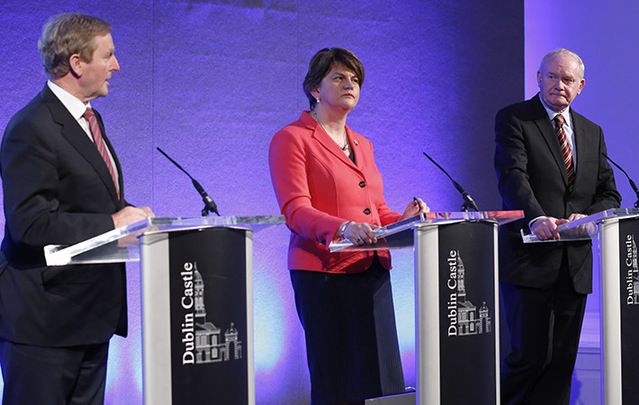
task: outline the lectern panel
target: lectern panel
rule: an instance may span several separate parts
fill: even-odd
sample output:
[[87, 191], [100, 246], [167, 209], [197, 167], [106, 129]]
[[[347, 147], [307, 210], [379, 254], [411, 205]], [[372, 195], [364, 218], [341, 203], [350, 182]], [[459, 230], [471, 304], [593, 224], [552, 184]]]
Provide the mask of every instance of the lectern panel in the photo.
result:
[[254, 404], [251, 267], [252, 231], [245, 229], [217, 227], [146, 235], [142, 239], [143, 276], [144, 350], [145, 403], [155, 405], [207, 404], [212, 403], [235, 405]]
[[495, 225], [491, 223], [464, 223], [439, 227], [439, 275], [440, 313], [441, 400], [441, 404], [468, 404], [472, 403], [495, 404], [497, 399], [496, 377], [496, 340], [495, 325], [497, 321], [495, 299], [495, 272], [494, 239]]
[[639, 222], [635, 219], [619, 220], [619, 255], [621, 311], [621, 350], [623, 398], [623, 404], [634, 404], [639, 396], [639, 385], [635, 379], [639, 374], [639, 332], [639, 276], [637, 242], [639, 235]]
[[496, 237], [497, 223], [479, 221], [416, 227], [415, 231], [416, 307], [417, 404], [424, 405], [499, 404], [498, 305]]

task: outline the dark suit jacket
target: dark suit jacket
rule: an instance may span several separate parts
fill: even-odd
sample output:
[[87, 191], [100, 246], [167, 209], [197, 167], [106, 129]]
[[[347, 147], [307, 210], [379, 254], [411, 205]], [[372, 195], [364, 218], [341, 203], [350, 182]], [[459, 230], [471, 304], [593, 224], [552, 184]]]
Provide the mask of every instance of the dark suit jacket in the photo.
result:
[[[0, 166], [4, 196], [5, 232], [0, 259], [0, 337], [14, 342], [46, 346], [68, 346], [107, 342], [114, 333], [126, 335], [126, 284], [123, 264], [85, 265], [46, 267], [42, 248], [49, 244], [73, 244], [113, 229], [112, 214], [124, 207], [123, 200], [118, 201], [108, 169], [91, 140], [56, 96], [45, 86], [44, 90], [10, 120], [3, 137], [0, 152]], [[121, 168], [106, 135], [106, 144], [113, 156], [119, 173]], [[96, 113], [103, 132], [104, 128], [100, 116]], [[120, 190], [123, 190], [120, 174]]]
[[537, 95], [530, 100], [507, 107], [497, 113], [495, 126], [496, 136], [495, 168], [497, 173], [499, 189], [505, 210], [525, 210], [525, 219], [503, 226], [500, 231], [500, 275], [501, 281], [529, 287], [548, 287], [556, 280], [564, 254], [567, 260], [569, 273], [576, 291], [582, 293], [590, 293], [592, 286], [592, 263], [590, 242], [566, 242], [523, 245], [519, 231], [522, 227], [528, 232], [528, 222], [539, 216], [551, 216], [557, 218], [566, 218], [572, 213], [592, 214], [607, 209], [619, 206], [621, 198], [616, 189], [613, 172], [602, 154], [606, 149], [601, 128], [573, 110], [570, 111], [574, 129], [577, 161], [575, 184], [568, 188], [559, 142], [547, 113]]

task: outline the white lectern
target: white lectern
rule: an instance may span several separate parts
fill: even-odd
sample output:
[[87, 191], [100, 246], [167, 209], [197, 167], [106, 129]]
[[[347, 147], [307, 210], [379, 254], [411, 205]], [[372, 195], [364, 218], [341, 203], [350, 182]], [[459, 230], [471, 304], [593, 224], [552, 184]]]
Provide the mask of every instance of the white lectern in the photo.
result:
[[[601, 271], [601, 310], [600, 321], [602, 380], [602, 403], [609, 405], [635, 405], [639, 396], [639, 310], [639, 272], [637, 258], [637, 241], [639, 237], [639, 208], [626, 208], [624, 209], [609, 209], [559, 226], [560, 240], [568, 244], [572, 240], [582, 240], [593, 239], [593, 253]], [[524, 243], [559, 243], [554, 241], [540, 241], [531, 235], [523, 235]]]
[[137, 261], [141, 259], [143, 378], [144, 404], [149, 405], [177, 405], [214, 403], [240, 405], [255, 405], [253, 338], [252, 280], [252, 233], [264, 227], [283, 223], [283, 218], [278, 216], [251, 217], [153, 218], [111, 231], [70, 247], [49, 246], [44, 249], [48, 265]]
[[[417, 377], [416, 403], [420, 405], [434, 405], [499, 404], [499, 314], [497, 229], [499, 225], [522, 218], [523, 211], [489, 211], [485, 212], [432, 212], [378, 229], [379, 242], [364, 249], [380, 249], [413, 246], [415, 273], [415, 313]], [[347, 240], [331, 244], [332, 251], [363, 249], [353, 246]], [[375, 401], [370, 404], [383, 404], [406, 403], [398, 398]]]

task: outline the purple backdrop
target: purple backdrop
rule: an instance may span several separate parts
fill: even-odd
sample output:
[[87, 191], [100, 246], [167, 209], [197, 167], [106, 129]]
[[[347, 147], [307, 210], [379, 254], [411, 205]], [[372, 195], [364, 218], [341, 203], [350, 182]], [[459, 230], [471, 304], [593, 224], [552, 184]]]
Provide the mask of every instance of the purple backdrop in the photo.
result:
[[[398, 211], [415, 195], [424, 197], [433, 209], [458, 210], [461, 201], [444, 176], [420, 155], [425, 149], [454, 175], [485, 209], [500, 209], [492, 166], [494, 114], [500, 107], [523, 98], [523, 1], [460, 2], [409, 0], [393, 4], [380, 0], [352, 2], [296, 0], [140, 1], [83, 2], [63, 0], [53, 3], [19, 0], [4, 0], [0, 6], [0, 48], [5, 59], [0, 87], [0, 128], [4, 128], [10, 116], [40, 90], [45, 80], [35, 48], [40, 29], [49, 15], [64, 11], [90, 12], [112, 22], [116, 50], [122, 69], [112, 80], [111, 95], [94, 103], [105, 119], [108, 134], [123, 164], [128, 201], [151, 205], [159, 216], [198, 216], [202, 204], [187, 179], [153, 149], [159, 145], [192, 172], [215, 199], [223, 215], [277, 214], [278, 210], [268, 175], [267, 150], [273, 132], [296, 118], [307, 105], [301, 86], [309, 58], [321, 47], [340, 46], [353, 50], [363, 61], [367, 75], [360, 104], [348, 120], [352, 128], [374, 140], [378, 164], [385, 178], [387, 202]], [[258, 404], [296, 404], [308, 402], [308, 384], [302, 333], [294, 309], [286, 265], [287, 230], [283, 227], [264, 230], [255, 237], [254, 281], [255, 289], [256, 390]], [[130, 337], [112, 340], [107, 392], [108, 404], [141, 404], [140, 308], [138, 266], [129, 264]], [[393, 277], [399, 333], [407, 384], [415, 385], [412, 252], [396, 252]]]

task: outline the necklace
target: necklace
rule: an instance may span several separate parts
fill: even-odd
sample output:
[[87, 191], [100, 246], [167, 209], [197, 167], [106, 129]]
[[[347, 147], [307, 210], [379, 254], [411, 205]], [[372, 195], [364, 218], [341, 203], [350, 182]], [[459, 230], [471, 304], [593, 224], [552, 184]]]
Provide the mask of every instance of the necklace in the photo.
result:
[[350, 146], [346, 135], [345, 132], [343, 133], [344, 139], [344, 144], [342, 145], [338, 142], [332, 137], [327, 129], [317, 116], [317, 112], [313, 111], [312, 110], [311, 115], [316, 121], [333, 140], [342, 151], [347, 152]]

